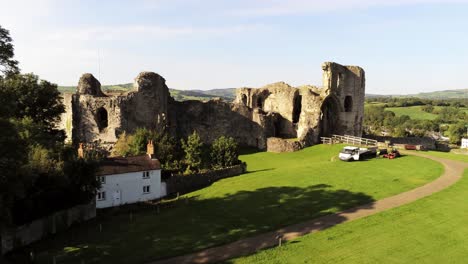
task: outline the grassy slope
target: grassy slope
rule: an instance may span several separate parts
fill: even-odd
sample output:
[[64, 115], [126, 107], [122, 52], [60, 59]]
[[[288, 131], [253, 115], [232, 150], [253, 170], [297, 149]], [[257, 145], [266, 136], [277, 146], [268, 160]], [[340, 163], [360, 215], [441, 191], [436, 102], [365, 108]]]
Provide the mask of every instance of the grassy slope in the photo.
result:
[[[409, 156], [394, 160], [382, 159], [349, 163], [337, 161], [336, 156], [341, 146], [318, 145], [295, 153], [274, 154], [270, 153], [260, 153], [244, 155], [240, 158], [248, 163], [249, 173], [217, 182], [207, 188], [186, 195], [178, 202], [168, 204], [171, 208], [163, 208], [158, 216], [154, 210], [133, 213], [131, 222], [128, 214], [123, 214], [101, 218], [71, 230], [50, 240], [32, 246], [40, 263], [50, 263], [53, 255], [59, 256], [58, 263], [79, 263], [82, 259], [89, 263], [140, 263], [161, 257], [180, 254], [224, 243], [316, 217], [322, 215], [369, 202], [414, 188], [435, 179], [443, 170], [441, 165], [431, 160]], [[103, 225], [103, 232], [99, 233], [99, 224]]]
[[409, 96], [411, 96], [419, 98], [438, 99], [451, 99], [467, 98], [468, 90], [468, 89], [460, 89], [456, 90], [449, 90], [439, 91], [424, 93], [420, 93], [412, 95]]
[[[290, 242], [283, 247], [264, 251], [254, 255], [230, 261], [230, 263], [386, 263], [465, 263], [468, 256], [468, 248], [465, 243], [468, 236], [468, 226], [465, 221], [468, 217], [468, 192], [468, 171], [465, 171], [464, 177], [453, 186], [440, 192], [407, 205], [356, 221], [343, 224], [318, 233], [305, 236]], [[450, 159], [459, 160], [461, 155], [432, 152], [428, 154]]]

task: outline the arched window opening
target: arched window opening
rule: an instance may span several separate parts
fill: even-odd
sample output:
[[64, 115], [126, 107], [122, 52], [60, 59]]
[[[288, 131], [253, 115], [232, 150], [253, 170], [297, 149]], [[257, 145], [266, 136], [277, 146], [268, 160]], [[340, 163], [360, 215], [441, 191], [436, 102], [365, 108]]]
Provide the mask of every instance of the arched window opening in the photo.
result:
[[103, 107], [102, 107], [97, 110], [97, 122], [98, 128], [100, 132], [106, 128], [108, 127], [108, 114], [107, 110]]
[[340, 133], [338, 128], [339, 120], [338, 121], [339, 106], [338, 104], [339, 102], [328, 96], [324, 101], [321, 107], [320, 126], [320, 130], [319, 137], [330, 137], [334, 134]]
[[352, 97], [350, 96], [346, 96], [344, 102], [344, 108], [345, 112], [351, 112], [352, 110]]
[[245, 105], [247, 105], [247, 96], [244, 94], [242, 94], [242, 103]]
[[257, 108], [262, 109], [263, 109], [263, 99], [260, 97], [258, 97], [257, 100]]
[[302, 109], [302, 96], [300, 95], [296, 95], [294, 98], [293, 112], [293, 116], [292, 121], [294, 123], [298, 123], [299, 121], [300, 116]]

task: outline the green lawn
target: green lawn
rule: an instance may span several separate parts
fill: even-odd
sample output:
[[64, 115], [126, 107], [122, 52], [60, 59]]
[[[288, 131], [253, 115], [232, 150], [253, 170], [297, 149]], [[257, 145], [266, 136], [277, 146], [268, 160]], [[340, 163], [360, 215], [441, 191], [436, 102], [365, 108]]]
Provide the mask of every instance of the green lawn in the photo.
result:
[[[431, 151], [425, 151], [420, 153], [431, 156], [443, 158], [452, 160], [468, 162], [468, 155], [466, 154], [458, 154], [450, 152]], [[411, 153], [410, 151], [409, 153]]]
[[[348, 208], [367, 203], [411, 189], [433, 180], [442, 173], [443, 167], [438, 163], [427, 159], [411, 156], [407, 156], [394, 160], [383, 159], [355, 162], [342, 162], [337, 159], [337, 154], [342, 146], [318, 145], [298, 152], [277, 154], [264, 152], [244, 155], [240, 159], [247, 162], [249, 172], [243, 175], [219, 181], [207, 188], [186, 195], [176, 202], [168, 202], [158, 215], [155, 210], [135, 211], [130, 219], [130, 214], [118, 214], [105, 216], [75, 228], [52, 239], [46, 240], [27, 248], [24, 252], [35, 251], [38, 263], [52, 263], [52, 256], [57, 256], [57, 263], [101, 263], [142, 263], [159, 258], [182, 254], [225, 243]], [[99, 233], [99, 223], [103, 229]]]
[[468, 227], [467, 223], [468, 215], [468, 172], [466, 171], [464, 177], [454, 185], [445, 190], [407, 205], [358, 220], [340, 225], [315, 234], [307, 235], [289, 242], [282, 247], [266, 250], [254, 255], [229, 261], [229, 263], [352, 263], [466, 263], [468, 256], [468, 248], [466, 242], [468, 235]]
[[434, 120], [437, 116], [436, 114], [428, 113], [421, 110], [421, 106], [412, 106], [408, 107], [393, 107], [385, 108], [385, 110], [391, 111], [395, 113], [397, 116], [408, 115], [411, 119], [416, 120]]

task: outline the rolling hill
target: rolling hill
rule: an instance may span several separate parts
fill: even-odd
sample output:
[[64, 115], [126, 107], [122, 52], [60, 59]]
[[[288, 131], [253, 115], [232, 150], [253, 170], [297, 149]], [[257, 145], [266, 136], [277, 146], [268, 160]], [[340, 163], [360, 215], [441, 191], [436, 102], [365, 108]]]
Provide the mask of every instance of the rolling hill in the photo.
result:
[[[194, 100], [198, 100], [205, 101], [217, 98], [221, 98], [226, 101], [233, 101], [235, 98], [235, 88], [226, 88], [222, 89], [200, 90], [187, 90], [169, 89], [171, 95], [175, 100], [179, 101]], [[126, 84], [106, 85], [102, 85], [101, 88], [104, 92], [109, 92], [113, 93], [117, 92], [126, 92], [132, 89], [133, 85], [131, 82]], [[76, 86], [59, 86], [58, 88], [60, 92], [65, 93], [74, 93], [76, 90]]]

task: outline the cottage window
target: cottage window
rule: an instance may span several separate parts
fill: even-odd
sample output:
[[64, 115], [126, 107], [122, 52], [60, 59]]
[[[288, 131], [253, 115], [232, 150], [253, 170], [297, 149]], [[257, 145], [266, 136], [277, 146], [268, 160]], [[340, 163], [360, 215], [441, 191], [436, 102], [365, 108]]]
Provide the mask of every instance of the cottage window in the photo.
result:
[[99, 176], [98, 179], [101, 184], [105, 184], [105, 176]]
[[144, 171], [143, 174], [143, 179], [146, 179], [150, 178], [150, 172], [148, 171]]
[[150, 193], [150, 187], [148, 184], [147, 186], [143, 186], [143, 193], [145, 194]]
[[104, 191], [100, 192], [98, 192], [97, 195], [97, 199], [98, 201], [102, 201], [106, 199], [106, 192]]

